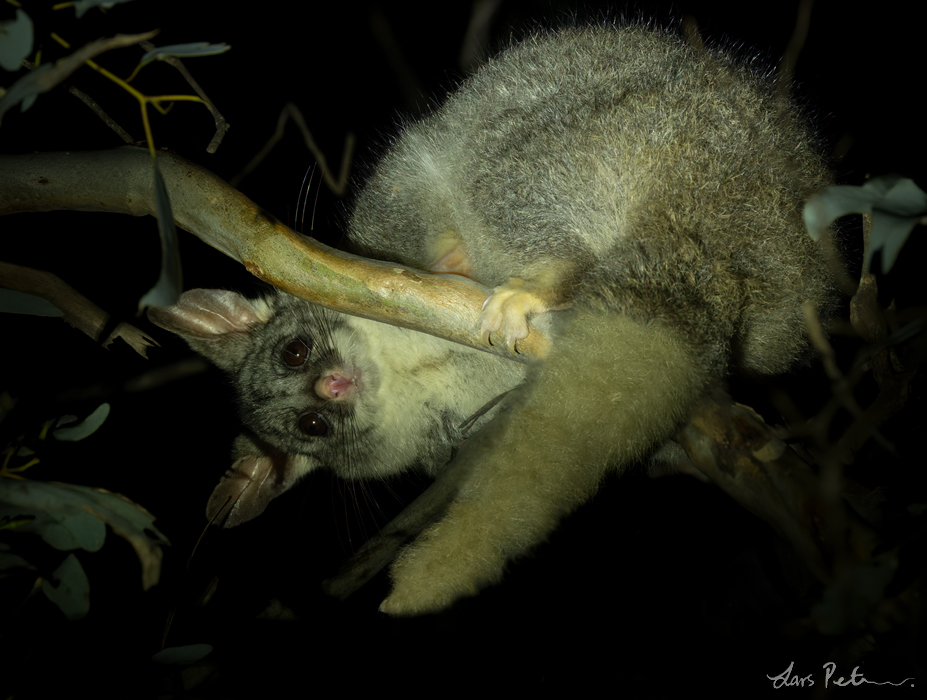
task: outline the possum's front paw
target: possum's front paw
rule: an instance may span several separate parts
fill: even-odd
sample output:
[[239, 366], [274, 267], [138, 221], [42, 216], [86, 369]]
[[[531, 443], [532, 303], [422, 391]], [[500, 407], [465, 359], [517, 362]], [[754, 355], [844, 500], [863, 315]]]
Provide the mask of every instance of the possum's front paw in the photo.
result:
[[543, 313], [551, 309], [548, 290], [530, 281], [517, 277], [510, 277], [505, 283], [495, 288], [492, 295], [484, 302], [480, 319], [483, 342], [489, 345], [505, 344], [512, 353], [517, 352], [516, 343], [528, 335], [528, 315]]
[[468, 527], [469, 521], [480, 518], [470, 504], [456, 502], [445, 519], [427, 530], [411, 545], [403, 549], [391, 568], [390, 574], [393, 581], [393, 588], [390, 594], [380, 605], [379, 611], [393, 615], [407, 616], [436, 612], [448, 607], [458, 599], [475, 595], [487, 585], [501, 580], [505, 561], [502, 550], [487, 534], [484, 528]]

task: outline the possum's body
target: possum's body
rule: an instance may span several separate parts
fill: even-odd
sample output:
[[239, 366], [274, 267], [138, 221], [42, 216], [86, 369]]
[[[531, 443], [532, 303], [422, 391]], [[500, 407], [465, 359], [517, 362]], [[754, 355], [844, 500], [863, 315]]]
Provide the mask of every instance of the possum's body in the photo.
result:
[[664, 34], [640, 28], [589, 28], [531, 38], [498, 56], [464, 84], [433, 116], [404, 128], [359, 196], [349, 227], [349, 240], [363, 254], [435, 271], [458, 272], [497, 288], [481, 318], [487, 340], [512, 346], [525, 334], [525, 317], [553, 308], [554, 343], [547, 359], [530, 367], [527, 382], [519, 365], [430, 337], [330, 312], [283, 295], [254, 304], [230, 293], [198, 291], [158, 318], [235, 376], [249, 433], [238, 441], [238, 461], [214, 497], [239, 496], [232, 520], [247, 520], [309, 469], [325, 465], [348, 477], [384, 476], [417, 465], [435, 474], [468, 433], [460, 424], [499, 394], [517, 385], [501, 414], [492, 408], [480, 418], [490, 439], [467, 443], [456, 458], [466, 463], [464, 488], [443, 519], [402, 552], [392, 571], [395, 587], [381, 609], [408, 614], [440, 608], [499, 579], [506, 561], [545, 538], [563, 515], [590, 497], [607, 469], [628, 466], [673, 434], [705, 387], [722, 379], [730, 367], [761, 373], [782, 372], [805, 351], [802, 305], [807, 299], [823, 307], [829, 300], [831, 285], [800, 217], [803, 201], [829, 179], [794, 113], [777, 98], [773, 86], [722, 56], [697, 51]]

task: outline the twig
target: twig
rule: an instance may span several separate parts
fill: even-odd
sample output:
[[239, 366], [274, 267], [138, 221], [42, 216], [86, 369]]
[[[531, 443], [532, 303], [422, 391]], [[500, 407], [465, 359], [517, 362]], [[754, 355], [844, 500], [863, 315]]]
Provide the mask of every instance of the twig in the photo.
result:
[[[211, 100], [207, 96], [180, 59], [174, 56], [169, 56], [161, 59], [178, 70], [187, 82], [202, 100], [212, 114], [216, 125], [216, 132], [207, 147], [207, 152], [211, 154], [216, 152], [230, 126]], [[157, 48], [153, 43], [146, 41], [140, 44], [145, 51], [151, 51]]]
[[[39, 92], [47, 92], [65, 80], [88, 61], [96, 56], [108, 51], [133, 45], [152, 38], [157, 35], [158, 29], [143, 34], [127, 35], [117, 35], [110, 38], [97, 40], [86, 45], [69, 55], [52, 64], [46, 64], [48, 67], [41, 71], [34, 71], [20, 79], [28, 81], [37, 87]], [[4, 111], [2, 98], [0, 98], [0, 115]], [[14, 93], [12, 87], [9, 93]]]
[[113, 329], [110, 314], [98, 307], [52, 273], [12, 264], [0, 262], [0, 285], [12, 289], [44, 298], [63, 312], [63, 320], [87, 335], [104, 348], [108, 348], [115, 339], [120, 337], [143, 357], [147, 358], [147, 348], [158, 343], [136, 327], [120, 321]]
[[132, 144], [136, 142], [134, 138], [104, 111], [94, 99], [71, 84], [68, 92], [79, 99], [89, 108], [127, 144]]
[[355, 141], [353, 133], [346, 133], [340, 173], [337, 181], [328, 165], [324, 155], [315, 142], [311, 132], [308, 128], [299, 109], [292, 103], [287, 103], [282, 109], [278, 119], [276, 128], [273, 134], [258, 154], [246, 165], [244, 169], [230, 180], [230, 185], [235, 187], [262, 162], [284, 135], [286, 123], [291, 118], [302, 133], [305, 145], [314, 156], [321, 170], [323, 178], [330, 190], [338, 196], [343, 196], [346, 191]]

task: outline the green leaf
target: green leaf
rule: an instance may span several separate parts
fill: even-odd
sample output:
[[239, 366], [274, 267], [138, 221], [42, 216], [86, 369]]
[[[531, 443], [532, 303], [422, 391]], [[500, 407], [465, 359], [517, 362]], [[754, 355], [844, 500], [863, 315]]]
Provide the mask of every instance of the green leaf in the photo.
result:
[[50, 302], [38, 296], [14, 290], [0, 289], [0, 312], [27, 314], [40, 316], [61, 317], [65, 313]]
[[72, 492], [60, 489], [57, 484], [25, 480], [4, 480], [0, 484], [0, 517], [6, 516], [17, 519], [27, 516], [33, 519], [19, 526], [16, 532], [29, 532], [37, 534], [49, 545], [59, 550], [65, 551], [80, 548], [90, 552], [98, 551], [104, 543], [106, 532], [104, 523], [74, 501]]
[[54, 583], [47, 580], [42, 580], [42, 589], [46, 596], [59, 607], [69, 620], [76, 620], [84, 618], [89, 610], [89, 583], [86, 574], [74, 554], [69, 554], [53, 574]]
[[[5, 515], [0, 518], [0, 530], [12, 530], [21, 527], [30, 523], [34, 520], [34, 516], [30, 515], [26, 515], [14, 516]], [[2, 543], [0, 543], [0, 548], [2, 548]]]
[[24, 568], [32, 570], [37, 568], [31, 564], [19, 555], [7, 553], [10, 547], [0, 542], [0, 571], [16, 568]]
[[45, 73], [51, 71], [55, 65], [51, 63], [46, 63], [20, 78], [11, 86], [0, 100], [0, 122], [5, 112], [17, 104], [22, 103], [21, 111], [25, 112], [31, 107], [38, 95], [46, 91], [47, 87], [42, 82]]
[[865, 254], [864, 269], [869, 271], [872, 258], [876, 251], [881, 251], [881, 271], [884, 275], [892, 268], [900, 251], [914, 227], [927, 213], [927, 195], [912, 180], [896, 175], [887, 175], [871, 179], [861, 187], [845, 186], [831, 186], [810, 198], [804, 208], [805, 225], [811, 236], [816, 240], [827, 234], [833, 221], [843, 216], [851, 214], [871, 214], [870, 242]]
[[192, 42], [190, 43], [176, 44], [157, 48], [144, 54], [140, 61], [140, 67], [155, 61], [164, 60], [170, 57], [177, 57], [181, 58], [217, 55], [228, 51], [231, 47], [227, 43], [211, 44], [207, 42]]
[[99, 406], [88, 416], [82, 421], [76, 425], [57, 429], [53, 432], [53, 436], [56, 440], [63, 441], [79, 441], [94, 433], [103, 423], [109, 415], [110, 407], [109, 403], [104, 403]]
[[11, 72], [19, 71], [23, 67], [22, 63], [32, 52], [34, 40], [34, 30], [32, 21], [28, 14], [21, 9], [17, 9], [15, 19], [0, 23], [0, 67]]
[[139, 311], [149, 306], [173, 306], [178, 302], [182, 286], [182, 274], [177, 235], [168, 193], [155, 159], [153, 171], [155, 188], [157, 216], [161, 242], [162, 266], [159, 278], [154, 286], [139, 301]]
[[106, 531], [104, 526], [109, 525], [115, 534], [127, 540], [135, 550], [142, 565], [142, 586], [146, 590], [158, 582], [163, 554], [160, 547], [170, 543], [153, 525], [154, 517], [143, 508], [123, 496], [100, 489], [70, 484], [8, 479], [0, 479], [0, 517], [7, 515], [17, 518], [24, 515], [35, 515], [35, 521], [22, 526], [15, 532], [35, 532], [53, 547], [60, 549], [82, 548], [88, 551], [96, 551], [102, 546]]

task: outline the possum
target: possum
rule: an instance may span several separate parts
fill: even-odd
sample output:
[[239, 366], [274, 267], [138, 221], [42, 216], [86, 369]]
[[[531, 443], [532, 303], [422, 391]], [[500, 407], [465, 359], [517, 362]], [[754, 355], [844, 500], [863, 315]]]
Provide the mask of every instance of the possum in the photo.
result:
[[335, 312], [278, 292], [253, 301], [229, 291], [193, 290], [174, 307], [152, 310], [153, 321], [183, 337], [233, 378], [245, 430], [235, 445], [235, 462], [210, 500], [212, 511], [230, 499], [226, 525], [251, 519], [307, 472], [324, 466], [347, 478], [382, 478], [414, 467], [434, 476], [453, 458], [464, 479], [447, 512], [401, 551], [391, 568], [392, 589], [380, 609], [393, 615], [435, 612], [500, 580], [507, 563], [543, 541], [565, 515], [590, 498], [608, 470], [623, 470], [654, 451], [678, 430], [701, 395], [733, 372], [779, 374], [807, 355], [802, 306], [809, 301], [823, 312], [833, 303], [833, 285], [820, 252], [802, 227], [801, 210], [807, 197], [831, 181], [800, 115], [774, 81], [721, 52], [691, 47], [669, 33], [642, 26], [597, 26], [538, 33], [508, 48], [473, 74], [429, 117], [404, 125], [359, 193], [346, 229], [351, 251], [429, 271], [462, 274], [494, 289], [480, 316], [483, 340], [516, 351], [532, 317], [550, 318], [552, 346], [545, 359], [524, 365], [423, 334]]

